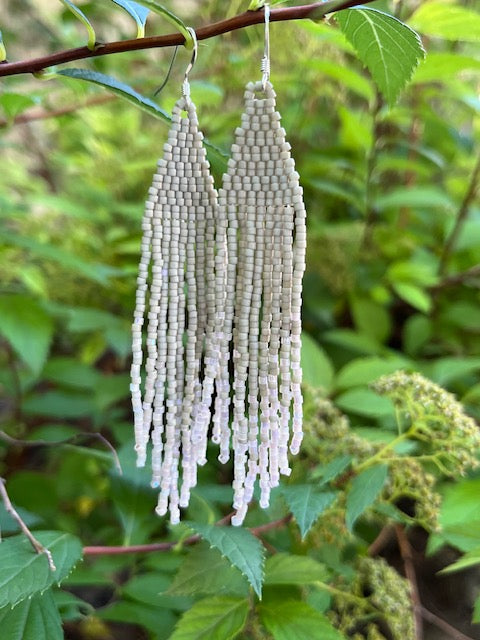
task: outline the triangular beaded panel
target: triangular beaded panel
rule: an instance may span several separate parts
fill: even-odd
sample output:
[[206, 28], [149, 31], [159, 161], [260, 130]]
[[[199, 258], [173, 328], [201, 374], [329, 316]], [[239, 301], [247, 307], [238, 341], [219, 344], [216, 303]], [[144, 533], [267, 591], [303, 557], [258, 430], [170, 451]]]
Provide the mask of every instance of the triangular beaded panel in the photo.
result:
[[290, 474], [287, 454], [289, 442], [292, 454], [298, 452], [302, 437], [302, 408], [300, 355], [301, 343], [301, 288], [305, 263], [306, 233], [303, 194], [275, 104], [275, 95], [271, 83], [248, 83], [245, 94], [245, 110], [235, 136], [229, 167], [219, 194], [219, 216], [227, 219], [228, 264], [226, 276], [225, 319], [222, 344], [220, 348], [220, 365], [214, 424], [214, 438], [221, 443], [220, 460], [227, 459], [229, 446], [228, 407], [230, 402], [228, 365], [229, 341], [233, 338], [233, 402], [232, 447], [234, 451], [234, 506], [238, 511], [231, 524], [241, 524], [252, 496], [256, 478], [260, 476], [261, 506], [268, 507], [271, 488], [279, 484], [279, 474]]
[[[149, 438], [152, 442], [152, 486], [161, 488], [156, 513], [163, 515], [169, 510], [172, 523], [179, 522], [179, 506], [188, 506], [190, 490], [196, 483], [197, 463], [201, 463], [193, 445], [191, 428], [202, 395], [200, 376], [205, 340], [209, 342], [215, 319], [215, 297], [209, 294], [214, 277], [215, 245], [215, 228], [217, 212], [217, 196], [213, 184], [194, 105], [189, 98], [184, 97], [176, 103], [172, 113], [172, 123], [163, 157], [158, 164], [149, 193], [142, 225], [143, 234], [133, 331], [132, 397], [138, 467], [145, 465]], [[140, 390], [142, 355], [142, 329], [146, 307], [148, 322], [146, 334], [145, 389], [143, 403]], [[179, 479], [180, 468], [182, 472], [181, 491]]]

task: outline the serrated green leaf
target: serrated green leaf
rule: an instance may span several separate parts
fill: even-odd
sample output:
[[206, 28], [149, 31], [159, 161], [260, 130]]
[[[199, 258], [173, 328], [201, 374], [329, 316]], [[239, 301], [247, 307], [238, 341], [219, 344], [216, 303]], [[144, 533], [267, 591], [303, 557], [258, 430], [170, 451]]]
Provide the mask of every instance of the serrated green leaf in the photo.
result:
[[303, 374], [303, 381], [313, 387], [323, 387], [328, 391], [330, 388], [334, 373], [333, 367], [328, 357], [318, 343], [312, 337], [305, 333], [302, 333], [301, 363]]
[[36, 595], [19, 603], [15, 608], [3, 607], [0, 611], [0, 625], [2, 637], [9, 640], [63, 640], [64, 636], [60, 616], [50, 588], [45, 593]]
[[311, 527], [320, 515], [332, 504], [335, 499], [337, 494], [333, 492], [323, 492], [317, 489], [312, 485], [295, 485], [287, 486], [282, 488], [282, 493], [290, 510], [295, 518], [300, 529], [302, 539], [307, 534]]
[[323, 640], [344, 640], [344, 636], [336, 630], [325, 616], [305, 603], [297, 600], [276, 601], [260, 605], [259, 609], [260, 617], [263, 624], [275, 640], [311, 640], [315, 638]]
[[88, 19], [82, 11], [75, 5], [69, 0], [60, 0], [72, 13], [85, 27], [87, 31], [88, 35], [88, 39], [87, 46], [90, 50], [94, 50], [96, 42], [96, 35], [93, 27]]
[[388, 475], [388, 466], [384, 464], [378, 464], [367, 469], [356, 476], [353, 480], [349, 491], [347, 495], [346, 508], [346, 523], [349, 530], [351, 531], [357, 519], [367, 508], [373, 504], [381, 492]]
[[323, 485], [328, 483], [336, 478], [346, 470], [351, 463], [353, 458], [351, 455], [344, 455], [334, 459], [325, 466], [319, 465], [312, 474], [313, 479], [320, 478], [321, 480], [320, 484]]
[[32, 371], [35, 375], [39, 374], [45, 362], [52, 338], [54, 329], [52, 320], [35, 299], [23, 295], [7, 294], [0, 296], [0, 334], [6, 338], [18, 355]]
[[27, 538], [23, 535], [18, 535], [2, 541], [0, 545], [0, 610], [7, 605], [13, 606], [38, 592], [42, 592], [55, 583], [60, 583], [69, 573], [82, 556], [82, 546], [79, 540], [70, 534], [56, 531], [42, 531], [35, 534], [39, 542], [51, 552], [57, 571], [51, 572], [46, 555], [36, 553]]
[[185, 46], [188, 50], [192, 50], [194, 45], [193, 39], [184, 22], [176, 15], [159, 3], [154, 0], [142, 0], [141, 4], [147, 7], [156, 14], [160, 15], [178, 29], [185, 39]]
[[185, 523], [218, 550], [245, 576], [257, 594], [261, 598], [264, 558], [265, 552], [263, 546], [257, 538], [246, 529], [230, 527], [200, 524], [191, 522]]
[[327, 576], [327, 572], [324, 565], [307, 556], [300, 556], [284, 553], [278, 553], [267, 559], [265, 566], [265, 579], [264, 584], [297, 584], [302, 585], [325, 581]]
[[248, 588], [244, 576], [225, 558], [215, 549], [199, 547], [190, 550], [175, 577], [167, 593], [172, 594], [190, 595], [197, 594], [223, 594], [248, 595]]
[[3, 40], [2, 32], [0, 30], [0, 62], [4, 62], [5, 61], [7, 57], [6, 53], [6, 49]]
[[121, 7], [135, 20], [137, 27], [137, 38], [143, 38], [145, 35], [145, 26], [147, 18], [149, 13], [149, 9], [147, 9], [140, 4], [131, 0], [111, 0], [116, 4]]
[[375, 9], [362, 7], [338, 12], [335, 16], [344, 34], [354, 47], [361, 61], [366, 65], [378, 87], [391, 106], [395, 103], [400, 93], [412, 76], [413, 72], [425, 54], [418, 34], [409, 27], [394, 17]]
[[170, 640], [230, 640], [234, 638], [241, 632], [245, 625], [249, 609], [248, 600], [224, 596], [218, 596], [199, 601], [188, 611], [180, 619]]
[[480, 14], [474, 10], [461, 6], [455, 2], [448, 0], [430, 0], [420, 4], [418, 8], [411, 17], [409, 22], [415, 29], [429, 36], [438, 37], [454, 41], [461, 40], [471, 42], [480, 42]]

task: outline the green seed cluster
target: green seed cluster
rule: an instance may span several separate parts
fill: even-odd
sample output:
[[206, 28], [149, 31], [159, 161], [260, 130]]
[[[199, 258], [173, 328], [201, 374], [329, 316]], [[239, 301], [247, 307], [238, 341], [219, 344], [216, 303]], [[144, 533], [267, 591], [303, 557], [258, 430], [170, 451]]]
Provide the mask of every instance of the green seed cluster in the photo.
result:
[[354, 580], [349, 587], [349, 594], [341, 595], [334, 595], [335, 608], [332, 614], [333, 621], [336, 627], [354, 640], [415, 640], [413, 614], [408, 581], [401, 576], [382, 558], [361, 558], [358, 563], [357, 569]]

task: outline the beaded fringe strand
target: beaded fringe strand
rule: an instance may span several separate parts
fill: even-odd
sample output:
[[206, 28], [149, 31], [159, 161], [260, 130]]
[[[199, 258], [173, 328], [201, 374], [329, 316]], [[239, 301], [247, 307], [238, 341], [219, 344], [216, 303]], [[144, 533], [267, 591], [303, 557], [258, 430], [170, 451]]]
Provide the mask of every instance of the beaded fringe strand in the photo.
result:
[[[143, 235], [133, 327], [133, 361], [131, 371], [131, 385], [138, 467], [145, 465], [148, 441], [152, 440], [152, 486], [161, 488], [156, 512], [163, 516], [169, 511], [172, 524], [180, 520], [179, 506], [184, 507], [188, 505], [191, 488], [196, 485], [197, 465], [206, 462], [192, 436], [192, 427], [202, 394], [200, 376], [204, 343], [211, 343], [210, 334], [213, 330], [215, 311], [215, 292], [209, 293], [214, 280], [215, 238], [217, 199], [194, 106], [185, 83], [185, 94], [176, 104], [172, 113], [172, 123], [163, 157], [159, 162], [146, 205], [142, 225]], [[142, 329], [147, 306], [148, 325], [146, 335], [145, 388], [143, 402], [141, 397]], [[148, 287], [149, 268], [151, 272], [151, 283]]]
[[219, 193], [219, 219], [227, 221], [228, 264], [225, 279], [225, 315], [220, 347], [220, 359], [214, 421], [220, 428], [214, 429], [214, 436], [220, 443], [220, 461], [226, 461], [230, 435], [225, 422], [230, 402], [229, 370], [230, 340], [233, 340], [233, 399], [232, 446], [234, 456], [233, 505], [237, 512], [231, 523], [242, 525], [258, 476], [260, 480], [260, 506], [268, 507], [271, 488], [278, 486], [280, 474], [290, 475], [287, 452], [298, 453], [302, 438], [302, 409], [300, 352], [301, 348], [301, 291], [306, 249], [306, 214], [299, 180], [275, 103], [275, 93], [269, 81], [248, 84], [245, 93], [245, 108], [240, 127], [236, 130], [227, 172], [223, 178], [223, 186]]

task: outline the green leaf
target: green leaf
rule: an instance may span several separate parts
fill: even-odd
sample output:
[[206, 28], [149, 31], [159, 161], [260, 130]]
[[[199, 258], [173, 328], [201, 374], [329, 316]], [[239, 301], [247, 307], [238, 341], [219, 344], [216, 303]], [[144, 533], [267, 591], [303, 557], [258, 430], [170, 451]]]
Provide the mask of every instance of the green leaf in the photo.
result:
[[191, 595], [196, 594], [225, 594], [248, 595], [248, 590], [245, 579], [239, 571], [234, 567], [215, 549], [205, 548], [201, 545], [189, 551], [185, 559], [168, 590], [169, 594]]
[[32, 415], [46, 416], [53, 418], [78, 418], [88, 416], [94, 412], [95, 408], [93, 401], [90, 394], [85, 394], [63, 391], [49, 391], [30, 394], [22, 403], [22, 410], [25, 414]]
[[137, 27], [137, 38], [143, 38], [145, 35], [145, 26], [147, 18], [149, 13], [149, 9], [147, 9], [140, 4], [131, 0], [111, 0], [116, 4], [121, 7], [135, 20]]
[[148, 605], [158, 607], [162, 609], [170, 609], [183, 611], [190, 608], [193, 603], [190, 598], [175, 596], [164, 592], [169, 588], [171, 581], [171, 577], [161, 573], [157, 571], [134, 576], [121, 588], [122, 596], [141, 602]]
[[336, 18], [344, 34], [354, 47], [360, 59], [368, 68], [379, 89], [385, 97], [391, 106], [395, 103], [400, 93], [412, 76], [414, 70], [425, 54], [419, 36], [410, 28], [392, 16], [375, 9], [362, 7], [338, 12]]
[[188, 50], [192, 50], [194, 45], [193, 39], [184, 22], [177, 16], [165, 7], [154, 0], [142, 0], [141, 4], [147, 7], [155, 13], [162, 16], [165, 19], [171, 24], [178, 29], [185, 39], [185, 46]]
[[432, 82], [438, 82], [439, 78], [443, 80], [448, 77], [452, 77], [467, 69], [480, 71], [480, 61], [475, 58], [458, 54], [460, 53], [439, 52], [429, 51], [428, 55], [425, 59], [419, 66], [414, 75], [413, 82], [419, 83]]
[[[87, 69], [75, 68], [71, 69], [65, 69], [58, 71], [56, 75], [58, 75], [86, 81], [102, 86], [139, 108], [169, 124], [171, 121], [171, 116], [157, 104], [148, 98], [145, 97], [128, 85], [119, 81], [112, 77], [95, 71], [91, 71]], [[223, 167], [227, 154], [204, 138], [203, 143]]]
[[264, 547], [256, 537], [246, 529], [230, 527], [200, 524], [191, 522], [185, 523], [218, 550], [245, 576], [257, 594], [261, 599], [261, 589], [263, 577]]
[[474, 606], [474, 610], [472, 620], [473, 623], [480, 623], [480, 595], [475, 602]]
[[1, 230], [0, 237], [7, 243], [24, 248], [41, 257], [57, 262], [63, 267], [71, 270], [77, 274], [103, 285], [108, 284], [111, 276], [116, 276], [123, 275], [122, 270], [99, 263], [89, 263], [69, 252], [48, 244], [40, 242], [32, 238], [22, 236], [12, 232]]
[[312, 474], [313, 478], [321, 477], [321, 484], [323, 485], [328, 483], [336, 478], [346, 470], [351, 463], [353, 459], [351, 455], [344, 455], [334, 459], [325, 466], [319, 465]]
[[67, 357], [56, 357], [49, 360], [43, 369], [42, 376], [48, 380], [63, 386], [71, 387], [81, 389], [94, 389], [99, 379], [99, 373], [92, 367], [79, 362], [78, 359]]
[[443, 190], [437, 187], [429, 186], [401, 188], [392, 189], [386, 194], [378, 196], [375, 200], [374, 206], [379, 210], [396, 209], [403, 207], [408, 207], [425, 209], [454, 208], [454, 203], [447, 193]]
[[0, 30], [0, 62], [4, 62], [5, 61], [7, 57], [6, 50], [3, 40], [2, 32]]
[[263, 604], [259, 607], [259, 611], [262, 623], [275, 640], [311, 640], [315, 638], [323, 640], [344, 640], [344, 636], [336, 630], [325, 616], [302, 601], [294, 600], [281, 600]]
[[55, 583], [59, 584], [71, 571], [82, 555], [82, 546], [79, 540], [70, 534], [56, 531], [35, 532], [35, 536], [41, 544], [51, 552], [56, 568], [55, 572], [51, 572], [45, 553], [39, 554], [34, 551], [29, 541], [23, 534], [11, 537], [1, 542], [0, 547], [0, 610], [7, 605], [12, 606], [39, 592], [43, 592]]
[[[18, 533], [20, 529], [17, 522], [6, 510], [4, 505], [0, 503], [0, 531], [3, 535], [5, 534]], [[38, 525], [42, 520], [39, 516], [23, 508], [14, 505], [17, 512], [20, 516], [25, 524], [30, 528]]]
[[110, 76], [92, 70], [77, 68], [72, 68], [68, 69], [63, 69], [57, 72], [58, 75], [90, 82], [101, 86], [108, 89], [148, 113], [170, 124], [171, 119], [168, 113], [164, 111], [161, 107], [151, 100], [145, 97], [126, 84], [121, 82]]
[[343, 411], [372, 418], [378, 418], [393, 414], [393, 406], [390, 400], [386, 397], [379, 396], [371, 390], [363, 388], [357, 387], [344, 392], [335, 399], [335, 404]]
[[218, 596], [199, 601], [188, 611], [180, 619], [170, 640], [230, 640], [234, 638], [241, 632], [245, 625], [249, 609], [248, 600], [224, 596]]
[[8, 118], [12, 120], [18, 115], [30, 107], [36, 104], [38, 102], [31, 97], [22, 94], [7, 92], [0, 95], [0, 105]]
[[480, 564], [480, 547], [467, 553], [457, 561], [446, 567], [439, 572], [441, 574], [451, 573], [469, 568], [476, 565]]
[[424, 290], [418, 286], [407, 282], [392, 282], [392, 287], [398, 296], [403, 300], [416, 309], [425, 313], [430, 311], [432, 303], [431, 296]]
[[75, 5], [69, 0], [60, 0], [85, 27], [87, 29], [88, 37], [87, 47], [92, 51], [95, 49], [96, 41], [96, 35], [92, 25], [83, 12]]
[[353, 295], [350, 301], [350, 306], [355, 326], [361, 333], [380, 343], [386, 342], [392, 331], [392, 324], [389, 312], [384, 306], [370, 299], [370, 298]]
[[346, 509], [346, 523], [349, 530], [351, 531], [355, 522], [358, 518], [367, 508], [373, 504], [381, 492], [388, 475], [388, 466], [384, 464], [380, 464], [371, 467], [362, 472], [354, 478], [347, 496]]
[[103, 620], [129, 624], [135, 621], [152, 633], [155, 640], [166, 640], [170, 638], [176, 621], [176, 616], [171, 612], [165, 609], [161, 610], [155, 607], [138, 602], [122, 601], [117, 601], [112, 604], [96, 611], [95, 616]]
[[462, 378], [480, 370], [480, 358], [476, 357], [465, 358], [453, 357], [446, 357], [437, 359], [429, 371], [429, 376], [432, 380], [440, 385], [445, 386], [454, 381]]
[[305, 333], [302, 333], [301, 363], [303, 374], [303, 381], [313, 387], [323, 387], [328, 391], [331, 387], [334, 371], [333, 367], [328, 357], [318, 343], [312, 337]]
[[265, 566], [265, 585], [280, 584], [297, 584], [299, 585], [312, 584], [319, 582], [324, 582], [327, 577], [327, 573], [325, 567], [314, 559], [307, 556], [300, 556], [283, 553], [278, 553], [267, 559]]
[[51, 343], [54, 327], [51, 319], [41, 306], [34, 299], [27, 296], [12, 294], [0, 295], [0, 332], [9, 342], [20, 358], [27, 364], [34, 374], [38, 375], [43, 367]]
[[50, 588], [41, 595], [36, 595], [23, 601], [14, 608], [5, 607], [0, 609], [0, 627], [2, 631], [2, 637], [9, 640], [63, 640], [64, 636], [60, 616]]
[[336, 497], [336, 493], [332, 492], [321, 492], [312, 485], [291, 485], [282, 488], [282, 493], [290, 510], [295, 518], [300, 529], [302, 539], [307, 534], [311, 527], [317, 519], [332, 503]]
[[337, 375], [335, 389], [346, 389], [362, 385], [367, 385], [383, 375], [390, 374], [399, 369], [408, 367], [408, 360], [400, 358], [389, 359], [374, 357], [369, 357], [356, 359], [350, 362], [341, 369]]
[[474, 11], [449, 0], [432, 0], [422, 3], [411, 17], [409, 23], [416, 29], [422, 33], [429, 36], [438, 37], [453, 41], [461, 40], [469, 42], [474, 42], [478, 43], [480, 40], [480, 14]]

